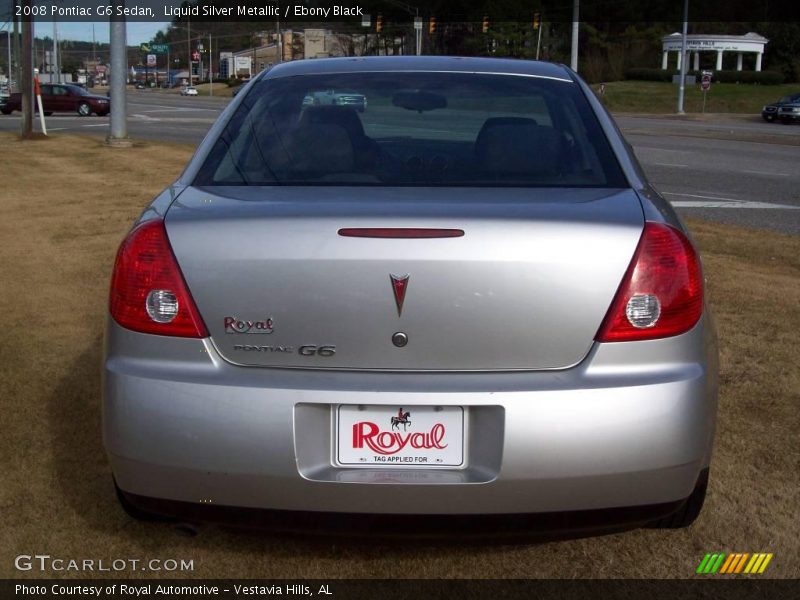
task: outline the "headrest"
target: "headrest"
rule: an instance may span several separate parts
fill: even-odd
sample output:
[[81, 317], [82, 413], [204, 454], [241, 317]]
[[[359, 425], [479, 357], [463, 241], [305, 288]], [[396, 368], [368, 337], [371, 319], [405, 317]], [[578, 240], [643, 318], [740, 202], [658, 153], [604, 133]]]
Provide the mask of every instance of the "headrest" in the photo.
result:
[[324, 175], [353, 171], [354, 154], [350, 137], [345, 129], [339, 125], [329, 124], [301, 124], [288, 135], [289, 154], [293, 159], [290, 169], [294, 171], [307, 173], [312, 172]]
[[299, 122], [300, 126], [314, 124], [332, 124], [341, 126], [352, 136], [365, 136], [364, 129], [361, 121], [353, 108], [342, 106], [315, 106], [305, 108], [302, 113]]
[[560, 134], [550, 126], [538, 126], [535, 120], [515, 117], [501, 117], [487, 119], [476, 138], [475, 151], [479, 164], [484, 170], [501, 174], [523, 174], [553, 176], [557, 174], [563, 155], [562, 150], [562, 140]]

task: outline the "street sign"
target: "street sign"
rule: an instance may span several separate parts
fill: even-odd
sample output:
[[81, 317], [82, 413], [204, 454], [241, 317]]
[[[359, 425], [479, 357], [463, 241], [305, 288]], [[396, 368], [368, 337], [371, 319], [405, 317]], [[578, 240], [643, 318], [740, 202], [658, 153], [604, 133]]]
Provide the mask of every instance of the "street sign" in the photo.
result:
[[192, 53], [192, 60], [197, 62], [198, 61], [200, 60], [200, 53], [196, 51]]
[[146, 63], [148, 67], [155, 67], [157, 63], [156, 60], [156, 55], [154, 54], [148, 54], [147, 57], [147, 61]]
[[369, 14], [362, 14], [362, 20], [361, 25], [364, 27], [371, 27], [371, 15]]
[[710, 90], [712, 73], [708, 71], [703, 71], [701, 81], [701, 90], [706, 91]]
[[147, 43], [144, 43], [140, 44], [140, 51], [144, 53], [148, 53], [152, 50], [151, 49], [150, 45]]
[[423, 21], [422, 17], [415, 17], [414, 22], [414, 29], [417, 30], [422, 30], [423, 28]]
[[159, 55], [168, 54], [169, 50], [169, 44], [150, 44], [149, 46], [150, 50], [149, 51], [153, 53]]
[[707, 94], [710, 88], [711, 84], [712, 72], [703, 70], [701, 74], [701, 89], [703, 92], [703, 99], [702, 112], [705, 113]]

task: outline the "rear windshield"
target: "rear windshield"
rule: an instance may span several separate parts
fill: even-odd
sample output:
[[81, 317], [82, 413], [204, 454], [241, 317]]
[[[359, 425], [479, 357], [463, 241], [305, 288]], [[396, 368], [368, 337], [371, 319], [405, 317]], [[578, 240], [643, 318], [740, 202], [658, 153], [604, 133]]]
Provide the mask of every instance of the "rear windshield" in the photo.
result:
[[606, 138], [578, 85], [571, 82], [521, 76], [465, 73], [363, 72], [297, 76], [260, 80], [251, 87], [211, 151], [195, 181], [195, 185], [501, 186], [628, 187]]

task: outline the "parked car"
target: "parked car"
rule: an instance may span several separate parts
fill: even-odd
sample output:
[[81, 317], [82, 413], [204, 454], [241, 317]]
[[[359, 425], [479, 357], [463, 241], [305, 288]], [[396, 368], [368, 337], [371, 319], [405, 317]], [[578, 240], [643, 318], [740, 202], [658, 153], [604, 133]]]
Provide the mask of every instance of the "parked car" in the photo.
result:
[[135, 89], [140, 90], [142, 90], [146, 89], [144, 82], [138, 81], [135, 84]]
[[774, 122], [779, 116], [779, 112], [782, 107], [795, 103], [800, 103], [800, 93], [788, 95], [775, 102], [762, 107], [762, 118], [768, 122]]
[[778, 108], [778, 118], [782, 124], [789, 124], [800, 120], [800, 96], [799, 98], [791, 103], [784, 104]]
[[[94, 113], [101, 117], [110, 113], [111, 107], [110, 97], [91, 94], [83, 88], [72, 84], [41, 84], [41, 95], [44, 114], [49, 115], [55, 112], [76, 112], [80, 116], [89, 116]], [[7, 105], [0, 109], [2, 113], [7, 115], [15, 111], [21, 110], [21, 93], [15, 93], [10, 95]]]
[[[317, 524], [320, 512], [335, 515], [330, 524], [374, 527], [381, 515], [403, 530], [420, 514], [437, 523], [459, 516], [472, 532], [483, 516], [526, 516], [539, 529], [577, 529], [633, 526], [686, 527], [698, 517], [705, 498], [717, 409], [717, 349], [698, 252], [671, 205], [652, 188], [609, 114], [578, 74], [561, 65], [519, 60], [437, 57], [369, 57], [287, 62], [257, 76], [245, 101], [220, 116], [179, 178], [145, 210], [119, 248], [113, 271], [104, 350], [103, 436], [121, 503], [132, 516], [258, 521], [264, 510], [277, 511], [281, 524]], [[354, 89], [381, 109], [359, 113], [356, 106], [306, 105], [311, 90]]]
[[349, 106], [354, 108], [361, 112], [365, 112], [367, 105], [367, 100], [365, 95], [356, 92], [348, 91], [337, 91], [333, 89], [311, 92], [304, 97], [303, 102], [303, 106], [323, 106], [327, 105], [342, 106]]
[[188, 87], [188, 86], [181, 89], [180, 95], [185, 96], [198, 96], [198, 90], [194, 87]]

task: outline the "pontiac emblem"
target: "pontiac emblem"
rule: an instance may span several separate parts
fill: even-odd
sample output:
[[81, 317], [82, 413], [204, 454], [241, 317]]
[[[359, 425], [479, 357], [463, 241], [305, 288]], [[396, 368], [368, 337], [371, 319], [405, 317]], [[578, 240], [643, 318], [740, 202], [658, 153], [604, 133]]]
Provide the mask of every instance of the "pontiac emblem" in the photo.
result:
[[402, 313], [402, 309], [410, 275], [407, 274], [403, 275], [398, 275], [390, 274], [390, 278], [398, 312], [399, 317]]

